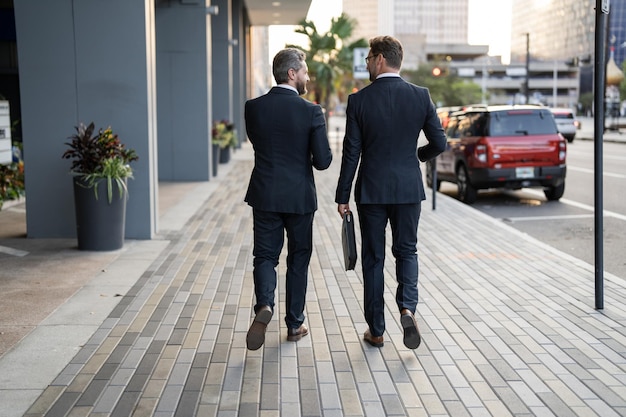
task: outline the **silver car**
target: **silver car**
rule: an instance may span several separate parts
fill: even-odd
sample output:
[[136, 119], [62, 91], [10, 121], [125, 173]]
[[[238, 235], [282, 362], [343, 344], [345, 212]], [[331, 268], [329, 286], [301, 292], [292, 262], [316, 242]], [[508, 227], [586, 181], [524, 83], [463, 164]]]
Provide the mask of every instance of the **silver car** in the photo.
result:
[[554, 117], [558, 130], [562, 135], [569, 143], [573, 142], [577, 131], [579, 129], [580, 125], [578, 121], [575, 117], [573, 111], [567, 108], [550, 108], [551, 111]]

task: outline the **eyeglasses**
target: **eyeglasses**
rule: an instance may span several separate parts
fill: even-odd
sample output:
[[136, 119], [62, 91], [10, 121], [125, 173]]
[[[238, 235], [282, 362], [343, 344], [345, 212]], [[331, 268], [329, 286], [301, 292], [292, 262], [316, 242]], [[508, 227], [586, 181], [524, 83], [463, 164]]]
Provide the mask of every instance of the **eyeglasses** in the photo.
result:
[[366, 64], [369, 63], [369, 60], [376, 57], [377, 56], [382, 54], [378, 53], [376, 54], [365, 57], [365, 60]]

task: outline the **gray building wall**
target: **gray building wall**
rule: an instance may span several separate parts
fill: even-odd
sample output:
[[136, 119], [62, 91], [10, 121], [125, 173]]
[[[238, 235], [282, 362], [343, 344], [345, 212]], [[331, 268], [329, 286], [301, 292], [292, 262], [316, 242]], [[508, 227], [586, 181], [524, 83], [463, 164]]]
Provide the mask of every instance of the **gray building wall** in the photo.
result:
[[233, 74], [234, 78], [233, 89], [233, 118], [237, 131], [239, 142], [242, 143], [245, 139], [245, 132], [243, 108], [243, 104], [246, 98], [245, 80], [249, 77], [248, 70], [248, 63], [246, 57], [247, 34], [245, 28], [250, 25], [246, 25], [243, 0], [233, 0], [233, 39], [237, 41], [233, 48]]
[[159, 179], [170, 181], [201, 181], [210, 179], [211, 167], [211, 33], [211, 20], [217, 18], [206, 13], [204, 2], [196, 4], [169, 2], [156, 8], [157, 85], [158, 105], [158, 149]]
[[[240, 139], [245, 138], [243, 104], [250, 91], [251, 75], [249, 57], [251, 13], [261, 16], [264, 8], [272, 7], [268, 0], [264, 0], [251, 12], [243, 0], [146, 0], [139, 2], [124, 0], [51, 0], [43, 2], [15, 1], [13, 9], [16, 24], [21, 120], [28, 197], [26, 201], [27, 232], [28, 238], [70, 238], [76, 236], [72, 178], [69, 172], [71, 161], [60, 158], [67, 148], [65, 144], [78, 124], [93, 121], [98, 128], [111, 127], [127, 147], [135, 149], [140, 159], [132, 164], [135, 178], [128, 183], [130, 195], [126, 215], [126, 239], [152, 239], [158, 230], [158, 181], [205, 181], [210, 179], [212, 171], [211, 125], [214, 118], [227, 118], [235, 123]], [[219, 14], [214, 14], [214, 5], [219, 6]]]
[[105, 128], [110, 125], [128, 147], [135, 149], [140, 158], [133, 166], [135, 179], [128, 182], [130, 197], [127, 207], [126, 238], [151, 239], [156, 231], [156, 95], [154, 31], [154, 10], [151, 2], [129, 2], [125, 0], [84, 0], [78, 1], [58, 0], [53, 2], [14, 2], [19, 62], [24, 154], [28, 163], [26, 178], [28, 190], [27, 209], [27, 232], [29, 237], [75, 237], [72, 179], [69, 174], [70, 161], [61, 159], [67, 137], [74, 133], [73, 127], [81, 122], [88, 123], [92, 121], [99, 127]]
[[230, 0], [215, 0], [211, 3], [219, 7], [219, 14], [214, 17], [212, 28], [212, 48], [213, 64], [211, 73], [213, 81], [212, 98], [213, 102], [212, 115], [214, 120], [227, 120], [233, 123], [233, 83], [234, 77], [233, 70], [233, 46], [232, 15], [233, 11]]

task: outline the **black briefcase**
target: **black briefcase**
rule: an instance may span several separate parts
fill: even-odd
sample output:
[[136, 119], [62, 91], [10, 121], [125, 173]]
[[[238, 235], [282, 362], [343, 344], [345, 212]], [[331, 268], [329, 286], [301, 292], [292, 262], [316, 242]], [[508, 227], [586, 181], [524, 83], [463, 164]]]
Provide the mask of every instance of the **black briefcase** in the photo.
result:
[[344, 257], [344, 263], [346, 272], [355, 268], [357, 258], [355, 234], [354, 219], [351, 211], [344, 212], [342, 227], [342, 242]]

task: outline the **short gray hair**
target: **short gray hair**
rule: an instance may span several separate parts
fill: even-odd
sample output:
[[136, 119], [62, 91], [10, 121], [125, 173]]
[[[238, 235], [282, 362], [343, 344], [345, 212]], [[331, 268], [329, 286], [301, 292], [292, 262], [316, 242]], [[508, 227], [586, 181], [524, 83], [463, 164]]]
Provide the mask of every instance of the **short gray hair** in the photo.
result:
[[288, 74], [289, 69], [293, 69], [296, 71], [300, 70], [306, 58], [306, 56], [304, 52], [298, 49], [292, 48], [287, 48], [278, 52], [273, 59], [273, 74], [277, 84], [282, 84], [287, 83], [289, 79]]

